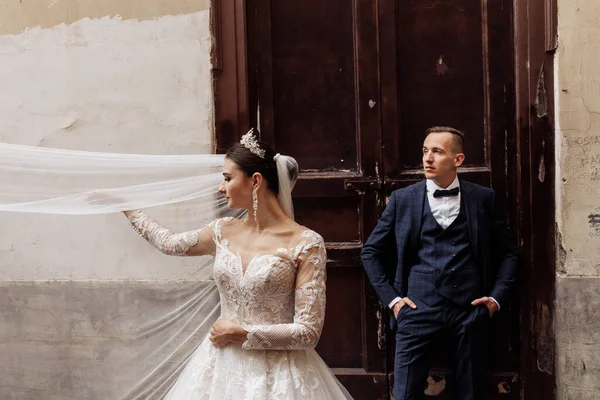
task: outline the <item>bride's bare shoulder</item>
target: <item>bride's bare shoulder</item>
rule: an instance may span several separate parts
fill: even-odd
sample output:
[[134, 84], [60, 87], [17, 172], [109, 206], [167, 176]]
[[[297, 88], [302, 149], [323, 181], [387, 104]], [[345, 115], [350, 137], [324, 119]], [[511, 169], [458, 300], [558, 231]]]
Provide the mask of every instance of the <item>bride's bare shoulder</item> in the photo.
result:
[[224, 226], [234, 226], [238, 224], [243, 221], [243, 220], [239, 218], [229, 217], [224, 217], [219, 219], [220, 223]]

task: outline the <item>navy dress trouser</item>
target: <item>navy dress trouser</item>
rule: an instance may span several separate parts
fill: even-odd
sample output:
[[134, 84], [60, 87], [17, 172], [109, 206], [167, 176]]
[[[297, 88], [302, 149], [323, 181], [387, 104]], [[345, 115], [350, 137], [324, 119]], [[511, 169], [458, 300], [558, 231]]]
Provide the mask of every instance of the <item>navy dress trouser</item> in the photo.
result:
[[429, 305], [414, 296], [410, 298], [418, 306], [414, 310], [406, 305], [401, 308], [397, 317], [396, 346], [393, 393], [395, 400], [416, 400], [423, 399], [430, 365], [432, 342], [444, 338], [453, 351], [455, 392], [454, 398], [462, 400], [483, 400], [482, 385], [483, 370], [482, 355], [485, 345], [485, 337], [490, 318], [488, 309], [483, 305], [475, 307], [471, 306], [460, 306], [446, 300], [436, 305]]

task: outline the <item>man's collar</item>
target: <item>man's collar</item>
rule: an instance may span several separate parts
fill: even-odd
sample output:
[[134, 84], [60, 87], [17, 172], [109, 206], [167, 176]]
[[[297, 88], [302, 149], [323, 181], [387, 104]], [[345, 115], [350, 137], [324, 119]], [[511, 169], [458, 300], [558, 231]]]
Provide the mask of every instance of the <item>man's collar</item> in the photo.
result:
[[456, 187], [460, 187], [458, 176], [456, 176], [456, 177], [452, 183], [446, 188], [439, 187], [438, 185], [431, 180], [427, 179], [426, 181], [427, 189], [428, 192], [433, 192], [436, 190], [448, 190], [452, 189]]

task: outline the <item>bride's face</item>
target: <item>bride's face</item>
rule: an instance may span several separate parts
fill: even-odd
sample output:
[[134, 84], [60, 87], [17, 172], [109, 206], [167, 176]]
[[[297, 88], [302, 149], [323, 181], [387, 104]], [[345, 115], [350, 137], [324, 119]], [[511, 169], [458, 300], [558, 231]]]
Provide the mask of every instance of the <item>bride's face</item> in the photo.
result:
[[245, 175], [243, 171], [239, 168], [237, 164], [225, 157], [223, 168], [223, 181], [219, 187], [219, 192], [225, 196], [229, 208], [233, 209], [252, 208], [252, 201], [253, 179]]

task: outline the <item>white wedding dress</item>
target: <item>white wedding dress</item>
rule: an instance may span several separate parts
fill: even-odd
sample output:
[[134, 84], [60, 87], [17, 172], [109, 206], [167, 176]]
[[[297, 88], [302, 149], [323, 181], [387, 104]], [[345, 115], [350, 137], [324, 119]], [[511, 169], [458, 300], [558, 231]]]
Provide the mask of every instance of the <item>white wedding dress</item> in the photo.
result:
[[[319, 339], [323, 324], [325, 311], [326, 252], [322, 237], [312, 230], [302, 232], [301, 239], [293, 248], [277, 250], [275, 254], [255, 255], [244, 270], [241, 256], [229, 250], [228, 241], [222, 234], [222, 225], [229, 223], [231, 219], [220, 219], [209, 225], [201, 234], [206, 234], [205, 230], [211, 230], [215, 244], [214, 278], [219, 290], [221, 302], [221, 317], [231, 319], [243, 325], [248, 332], [248, 340], [242, 344], [233, 344], [220, 348], [215, 348], [206, 336], [165, 398], [172, 400], [208, 399], [217, 400], [232, 399], [239, 400], [352, 399], [314, 349]], [[198, 238], [186, 238], [192, 242]]]

